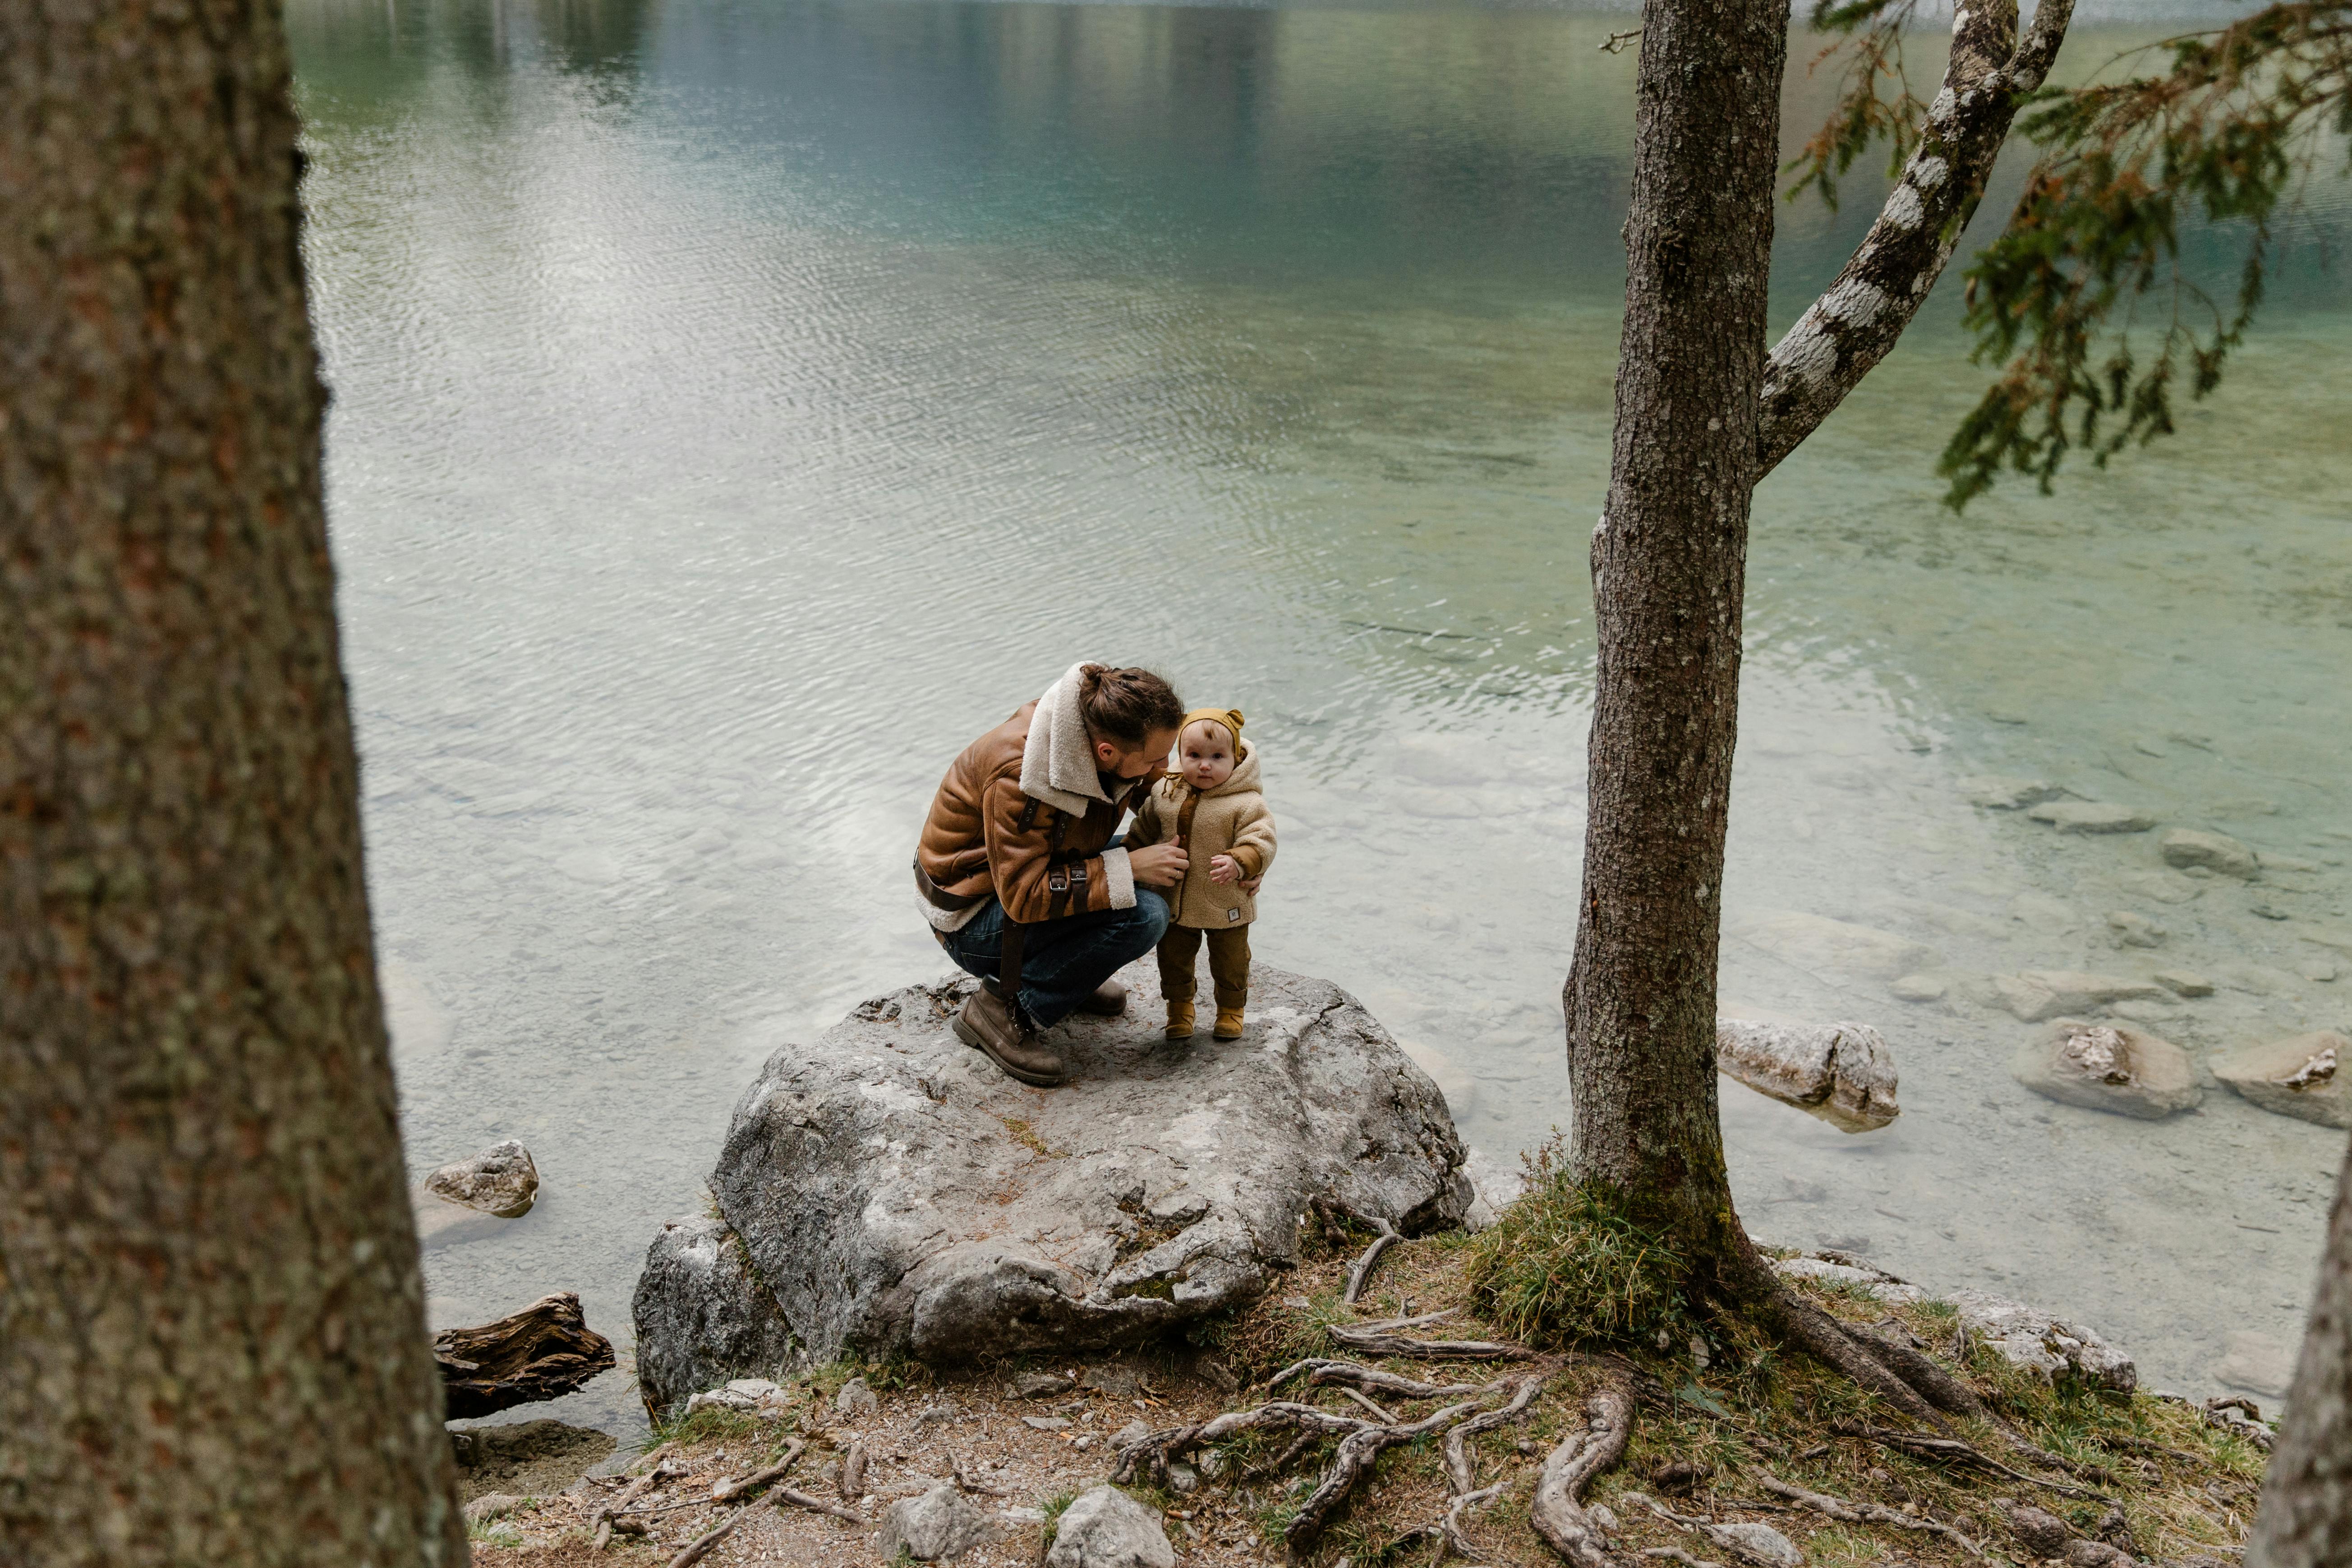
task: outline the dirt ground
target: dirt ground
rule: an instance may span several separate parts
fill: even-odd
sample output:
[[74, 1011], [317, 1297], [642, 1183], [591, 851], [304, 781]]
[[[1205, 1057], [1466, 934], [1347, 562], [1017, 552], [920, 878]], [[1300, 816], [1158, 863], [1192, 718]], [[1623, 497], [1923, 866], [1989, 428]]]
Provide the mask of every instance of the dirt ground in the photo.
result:
[[[1041, 1359], [949, 1375], [910, 1366], [862, 1368], [879, 1406], [863, 1417], [841, 1415], [835, 1394], [856, 1367], [814, 1368], [791, 1384], [792, 1402], [775, 1420], [709, 1410], [659, 1434], [680, 1473], [650, 1491], [653, 1535], [589, 1551], [590, 1517], [625, 1479], [585, 1479], [477, 1530], [476, 1563], [490, 1567], [658, 1564], [739, 1510], [709, 1501], [712, 1483], [761, 1469], [795, 1436], [809, 1445], [785, 1485], [837, 1502], [837, 1468], [853, 1440], [869, 1458], [854, 1525], [773, 1500], [748, 1505], [748, 1518], [704, 1563], [811, 1565], [878, 1563], [878, 1524], [887, 1505], [961, 1475], [968, 1500], [1006, 1521], [1004, 1538], [956, 1560], [968, 1568], [1029, 1568], [1039, 1562], [1048, 1520], [1071, 1498], [1108, 1478], [1122, 1428], [1170, 1428], [1280, 1396], [1361, 1415], [1366, 1408], [1336, 1387], [1265, 1389], [1265, 1380], [1303, 1356], [1332, 1354], [1331, 1325], [1459, 1307], [1444, 1333], [1502, 1338], [1478, 1325], [1463, 1279], [1464, 1238], [1451, 1236], [1395, 1247], [1360, 1306], [1340, 1300], [1348, 1256], [1337, 1247], [1309, 1258], [1246, 1313], [1209, 1331], [1212, 1343], [1111, 1358]], [[1739, 1563], [1686, 1521], [1768, 1523], [1799, 1546], [1811, 1568], [1958, 1568], [2037, 1561], [2008, 1512], [2012, 1502], [2045, 1510], [2079, 1536], [2129, 1540], [2140, 1560], [2183, 1568], [2224, 1568], [2239, 1557], [2261, 1482], [2263, 1455], [2183, 1401], [2034, 1384], [1979, 1348], [1961, 1372], [2006, 1421], [2075, 1468], [2006, 1477], [1906, 1456], [1867, 1435], [1899, 1418], [1822, 1369], [1767, 1355], [1743, 1365], [1693, 1363], [1678, 1350], [1643, 1363], [1632, 1447], [1586, 1499], [1610, 1509], [1621, 1553], [1682, 1552], [1699, 1563]], [[1245, 1433], [1164, 1491], [1139, 1480], [1128, 1489], [1161, 1510], [1181, 1564], [1209, 1568], [1286, 1562], [1281, 1531], [1330, 1459], [1328, 1440], [1286, 1455], [1288, 1433]], [[1475, 1384], [1540, 1369], [1549, 1379], [1523, 1418], [1474, 1440], [1480, 1483], [1505, 1482], [1503, 1495], [1470, 1519], [1468, 1536], [1489, 1563], [1557, 1564], [1527, 1521], [1537, 1473], [1549, 1447], [1582, 1421], [1596, 1363], [1565, 1353], [1497, 1366], [1374, 1356], [1352, 1358], [1428, 1382]], [[1391, 1449], [1301, 1561], [1323, 1568], [1423, 1568], [1436, 1562], [1448, 1491], [1436, 1446], [1426, 1439]], [[1885, 1326], [1890, 1316], [1927, 1343], [1949, 1340], [1948, 1308], [1901, 1308], [1833, 1289], [1808, 1291], [1834, 1316]], [[1842, 1522], [1769, 1495], [1767, 1479], [1953, 1527], [1971, 1542], [1892, 1523]], [[1014, 1381], [1046, 1373], [1071, 1382], [1037, 1397], [1015, 1397]], [[1391, 1415], [1412, 1421], [1444, 1401], [1383, 1398]], [[1986, 1451], [2002, 1451], [1990, 1429], [1968, 1434]]]

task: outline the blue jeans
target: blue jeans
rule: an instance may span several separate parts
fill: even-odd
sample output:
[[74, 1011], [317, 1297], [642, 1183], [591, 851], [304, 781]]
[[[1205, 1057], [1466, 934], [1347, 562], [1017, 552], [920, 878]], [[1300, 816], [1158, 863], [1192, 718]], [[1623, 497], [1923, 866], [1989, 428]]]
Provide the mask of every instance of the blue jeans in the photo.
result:
[[[1075, 1011], [1078, 1004], [1122, 967], [1153, 950], [1170, 924], [1171, 911], [1161, 894], [1139, 887], [1131, 909], [1092, 911], [1028, 925], [1025, 929], [1019, 1005], [1037, 1029], [1049, 1027]], [[1002, 904], [992, 900], [961, 930], [939, 933], [944, 948], [961, 969], [991, 980], [1001, 973], [1005, 919]]]

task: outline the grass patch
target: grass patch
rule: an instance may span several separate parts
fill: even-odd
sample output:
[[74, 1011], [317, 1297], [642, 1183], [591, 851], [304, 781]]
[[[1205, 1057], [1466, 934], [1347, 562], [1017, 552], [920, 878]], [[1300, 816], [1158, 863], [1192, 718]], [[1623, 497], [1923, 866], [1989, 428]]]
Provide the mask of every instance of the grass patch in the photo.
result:
[[1556, 1142], [1532, 1157], [1528, 1190], [1467, 1247], [1466, 1271], [1474, 1301], [1484, 1316], [1514, 1338], [1547, 1347], [1600, 1343], [1665, 1349], [1688, 1337], [1694, 1324], [1684, 1296], [1689, 1266], [1665, 1240], [1632, 1221], [1609, 1196], [1573, 1181], [1563, 1151]]
[[[751, 1415], [720, 1406], [707, 1405], [690, 1413], [654, 1418], [640, 1448], [646, 1452], [668, 1442], [688, 1445], [718, 1440], [732, 1441], [756, 1436], [763, 1424]], [[683, 1413], [683, 1405], [676, 1408]]]

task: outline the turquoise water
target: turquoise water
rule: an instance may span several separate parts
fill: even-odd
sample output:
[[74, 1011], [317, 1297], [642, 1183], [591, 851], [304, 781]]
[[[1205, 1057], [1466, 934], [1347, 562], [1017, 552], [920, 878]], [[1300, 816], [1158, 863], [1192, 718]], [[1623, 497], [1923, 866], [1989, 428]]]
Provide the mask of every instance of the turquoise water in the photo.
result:
[[[371, 870], [413, 1162], [419, 1170], [509, 1135], [531, 1144], [548, 1187], [528, 1219], [427, 1255], [436, 1323], [480, 1320], [565, 1288], [623, 1344], [637, 1260], [661, 1220], [694, 1207], [734, 1099], [776, 1043], [811, 1037], [859, 998], [938, 971], [903, 869], [929, 791], [953, 752], [1081, 656], [1160, 667], [1192, 700], [1241, 706], [1264, 750], [1285, 849], [1253, 940], [1261, 958], [1349, 985], [1435, 1067], [1471, 1142], [1507, 1154], [1565, 1118], [1557, 992], [1572, 931], [1591, 656], [1585, 544], [1605, 481], [1633, 67], [1594, 47], [1622, 15], [1545, 9], [1253, 9], [900, 3], [292, 4], [310, 155], [309, 258], [331, 382], [330, 500], [364, 767]], [[2352, 1016], [2324, 936], [2347, 929], [2346, 743], [2352, 588], [2343, 436], [2352, 406], [2352, 290], [2320, 261], [2347, 209], [2323, 186], [2257, 341], [2174, 442], [2039, 497], [2012, 486], [1958, 520], [1937, 508], [1933, 454], [1978, 387], [1941, 294], [1902, 349], [1759, 493], [1727, 905], [1732, 928], [1784, 909], [1843, 918], [1924, 942], [1954, 984], [1933, 1005], [1731, 936], [1722, 989], [1738, 1005], [1874, 1023], [1895, 1049], [1906, 1113], [1886, 1131], [1852, 1138], [1729, 1085], [1725, 1115], [1745, 1213], [1769, 1240], [1844, 1242], [1929, 1285], [1994, 1288], [2080, 1315], [2136, 1352], [2157, 1386], [2267, 1388], [2298, 1330], [2342, 1134], [2260, 1113], [2215, 1089], [2197, 1114], [2148, 1125], [2039, 1101], [2007, 1077], [2032, 1026], [1985, 1003], [1984, 977], [2024, 968], [2208, 972], [2213, 998], [2129, 1008], [2195, 1055]], [[2163, 882], [2153, 835], [2078, 839], [1969, 804], [1960, 779], [2028, 773], [2309, 863], [2255, 885]], [[1870, 215], [1863, 182], [1841, 214], [1788, 208], [1775, 265], [1783, 320], [1831, 275]], [[626, 1425], [635, 1402], [614, 1376], [551, 1413]], [[2158, 920], [2158, 949], [2114, 947], [2108, 911]], [[2085, 63], [2141, 35], [2095, 27], [2072, 46]], [[1818, 87], [1797, 77], [1790, 123], [1819, 116]], [[2192, 236], [2193, 267], [2224, 258], [2229, 236]]]

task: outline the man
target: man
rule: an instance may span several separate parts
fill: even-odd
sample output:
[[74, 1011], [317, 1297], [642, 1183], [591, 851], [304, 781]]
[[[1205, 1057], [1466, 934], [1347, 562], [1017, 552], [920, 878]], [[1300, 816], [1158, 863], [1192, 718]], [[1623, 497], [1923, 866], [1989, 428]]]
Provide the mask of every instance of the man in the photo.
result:
[[1081, 664], [964, 751], [946, 773], [927, 816], [915, 860], [916, 879], [934, 935], [961, 967], [984, 980], [954, 1023], [956, 1034], [1018, 1081], [1048, 1088], [1066, 1080], [1065, 1060], [1041, 1034], [1076, 1010], [1113, 1016], [1125, 1009], [1126, 990], [1108, 977], [1157, 945], [1171, 916], [1160, 891], [1181, 883], [1187, 867], [1186, 850], [1174, 843], [1129, 851], [1113, 842], [1119, 821], [1163, 770], [1185, 710], [1167, 682], [1148, 670]]

